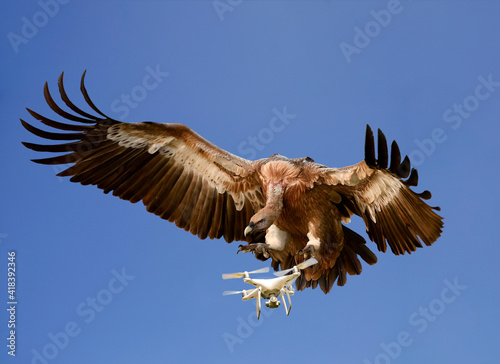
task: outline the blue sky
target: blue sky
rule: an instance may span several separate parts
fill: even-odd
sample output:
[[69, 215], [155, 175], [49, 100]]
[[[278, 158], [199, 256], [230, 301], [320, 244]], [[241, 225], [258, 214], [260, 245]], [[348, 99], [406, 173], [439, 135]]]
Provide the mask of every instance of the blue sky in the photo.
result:
[[[0, 267], [2, 286], [0, 323], [2, 363], [169, 363], [173, 362], [248, 363], [268, 359], [291, 363], [308, 362], [313, 358], [330, 363], [498, 363], [499, 285], [498, 202], [498, 172], [500, 96], [500, 1], [218, 1], [111, 1], [43, 0], [2, 3], [0, 101], [3, 115], [0, 162], [1, 172]], [[378, 253], [379, 262], [325, 296], [319, 289], [296, 293], [289, 318], [282, 310], [264, 309], [260, 322], [255, 321], [255, 302], [242, 302], [237, 296], [221, 297], [222, 291], [244, 289], [242, 281], [222, 281], [221, 273], [266, 267], [250, 255], [236, 255], [238, 244], [199, 239], [147, 212], [140, 203], [135, 205], [54, 176], [60, 169], [29, 163], [36, 153], [23, 147], [20, 141], [40, 141], [23, 129], [18, 119], [32, 120], [25, 107], [55, 119], [42, 97], [45, 80], [56, 94], [58, 75], [64, 70], [66, 90], [76, 104], [85, 106], [79, 91], [79, 77], [87, 69], [87, 89], [96, 105], [110, 116], [127, 121], [182, 122], [224, 149], [247, 158], [262, 158], [278, 152], [289, 157], [309, 156], [323, 164], [338, 168], [362, 160], [365, 124], [382, 129], [389, 141], [396, 139], [403, 154], [408, 154], [420, 172], [418, 192], [428, 188], [434, 195], [429, 204], [441, 206], [445, 222], [444, 234], [434, 245], [405, 256]], [[7, 253], [15, 250], [17, 266], [16, 357], [8, 356]], [[269, 124], [277, 112], [290, 114], [287, 126], [273, 132]], [[366, 237], [364, 226], [358, 218], [349, 226]]]

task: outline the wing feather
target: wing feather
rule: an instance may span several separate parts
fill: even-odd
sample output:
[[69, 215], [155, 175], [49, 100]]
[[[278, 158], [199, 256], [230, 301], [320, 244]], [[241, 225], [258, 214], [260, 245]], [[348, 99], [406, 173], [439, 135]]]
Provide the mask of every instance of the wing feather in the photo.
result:
[[175, 210], [180, 204], [190, 185], [192, 181], [193, 177], [193, 171], [184, 171], [176, 182], [172, 189], [168, 190], [163, 188], [165, 198], [161, 199], [169, 203], [162, 204], [159, 215], [164, 219], [168, 219], [169, 221], [174, 222], [174, 218], [173, 214]]
[[[188, 188], [182, 200], [173, 213], [172, 218], [177, 226], [186, 230], [189, 231], [190, 227], [190, 218], [191, 214], [195, 211], [195, 206], [198, 200], [201, 188], [201, 176], [198, 174], [194, 174], [193, 179]], [[193, 231], [193, 234], [197, 234], [197, 229]]]
[[33, 134], [44, 139], [60, 141], [64, 143], [48, 145], [31, 143], [24, 143], [26, 147], [38, 152], [66, 153], [59, 156], [33, 160], [42, 164], [74, 163], [58, 176], [69, 176], [72, 182], [95, 185], [106, 193], [112, 192], [116, 196], [134, 203], [142, 200], [147, 210], [203, 238], [219, 238], [223, 236], [228, 242], [245, 239], [243, 232], [251, 216], [264, 205], [264, 199], [255, 167], [252, 162], [229, 153], [209, 142], [184, 125], [147, 122], [131, 124], [118, 121], [108, 117], [97, 108], [90, 98], [84, 84], [85, 72], [82, 76], [80, 90], [89, 107], [97, 113], [97, 117], [77, 107], [69, 98], [64, 88], [63, 73], [59, 79], [58, 86], [61, 99], [71, 112], [65, 111], [54, 100], [46, 83], [44, 87], [44, 96], [51, 109], [69, 123], [52, 120], [28, 109], [32, 116], [47, 126], [63, 132], [44, 131], [21, 120], [22, 125]]
[[104, 154], [98, 158], [94, 158], [83, 166], [82, 167], [82, 171], [78, 171], [70, 180], [72, 182], [78, 182], [84, 185], [92, 184], [97, 186], [106, 177], [114, 171], [113, 166], [116, 161], [131, 154], [132, 151], [122, 147]]
[[208, 232], [209, 236], [212, 236], [218, 238], [222, 237], [224, 233], [225, 229], [225, 215], [224, 211], [225, 201], [228, 195], [224, 194], [225, 195], [216, 195], [212, 201], [215, 202], [214, 207], [215, 212], [212, 218], [212, 223], [209, 231]]
[[124, 186], [137, 172], [140, 168], [154, 158], [154, 156], [143, 153], [138, 153], [135, 157], [131, 158], [126, 164], [122, 166], [120, 173], [111, 181], [104, 191], [104, 193], [108, 193], [112, 191], [114, 196], [118, 196], [121, 194], [117, 194], [116, 191], [119, 187]]
[[232, 204], [234, 203], [231, 195], [228, 195], [225, 201], [226, 203], [224, 207], [224, 218], [225, 216], [224, 225], [225, 226], [224, 233], [224, 237], [226, 241], [233, 241], [234, 239], [234, 234], [235, 214], [236, 210], [231, 208]]
[[[433, 211], [440, 208], [429, 207], [423, 200], [431, 197], [430, 191], [425, 191], [420, 194], [414, 192], [408, 187], [418, 185], [418, 173], [416, 169], [411, 169], [410, 159], [406, 156], [400, 164], [401, 157], [397, 143], [393, 142], [391, 148], [391, 163], [388, 163], [388, 152], [386, 139], [382, 131], [378, 130], [378, 146], [379, 160], [375, 155], [375, 145], [373, 133], [368, 125], [367, 128], [365, 146], [365, 160], [355, 165], [343, 168], [325, 168], [320, 182], [328, 184], [342, 196], [341, 211], [349, 211], [363, 217], [370, 239], [376, 243], [379, 250], [385, 252], [388, 244], [394, 254], [412, 253], [418, 247], [422, 247], [421, 240], [426, 246], [434, 243], [441, 234], [443, 225], [442, 218]], [[410, 176], [406, 181], [402, 179]]]
[[[61, 98], [66, 105], [73, 111], [80, 115], [85, 117], [85, 118], [89, 119], [90, 123], [93, 123], [94, 116], [82, 110], [72, 103], [68, 96], [67, 95], [64, 86], [64, 82], [63, 78], [64, 76], [64, 72], [62, 72], [58, 80], [58, 85], [59, 91]], [[83, 80], [85, 73], [82, 77], [82, 83], [84, 89]]]
[[[143, 198], [134, 199], [135, 194], [142, 196], [141, 189], [148, 188], [151, 184], [156, 174], [161, 167], [162, 164], [160, 163], [161, 157], [157, 155], [152, 155], [145, 163], [141, 163], [127, 179], [112, 191], [114, 196], [122, 196], [123, 200], [128, 200], [133, 203], [137, 202]], [[144, 176], [145, 181], [143, 181], [137, 176]]]

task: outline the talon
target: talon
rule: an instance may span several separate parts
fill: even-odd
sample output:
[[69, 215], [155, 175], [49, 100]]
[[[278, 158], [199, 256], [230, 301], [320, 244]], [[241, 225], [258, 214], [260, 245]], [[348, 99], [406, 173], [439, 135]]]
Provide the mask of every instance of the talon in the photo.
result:
[[312, 257], [314, 257], [316, 250], [316, 248], [312, 245], [308, 245], [303, 249], [299, 250], [296, 254], [298, 255], [302, 255], [304, 260], [304, 261]]
[[250, 252], [254, 253], [257, 259], [265, 261], [266, 260], [270, 257], [270, 254], [267, 248], [267, 245], [263, 243], [249, 243], [251, 244], [243, 245], [239, 245], [239, 250], [238, 248], [237, 255], [240, 251], [244, 253], [249, 252]]
[[250, 245], [252, 244], [249, 244], [245, 245], [239, 245], [239, 250], [238, 248], [237, 255], [240, 252], [246, 253], [250, 251], [252, 251], [251, 247]]

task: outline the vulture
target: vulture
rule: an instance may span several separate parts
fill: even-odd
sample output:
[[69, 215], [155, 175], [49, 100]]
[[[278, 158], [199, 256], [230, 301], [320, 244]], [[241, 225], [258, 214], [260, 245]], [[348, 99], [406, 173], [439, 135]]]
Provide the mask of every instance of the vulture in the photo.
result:
[[91, 100], [84, 85], [85, 71], [81, 79], [80, 90], [87, 104], [97, 115], [82, 110], [69, 99], [64, 87], [62, 73], [57, 83], [61, 99], [67, 107], [66, 112], [54, 101], [45, 82], [44, 96], [51, 109], [68, 122], [54, 121], [27, 108], [32, 117], [57, 131], [44, 131], [21, 120], [22, 126], [38, 137], [61, 142], [57, 144], [22, 143], [28, 148], [38, 152], [63, 153], [56, 156], [32, 160], [37, 163], [51, 165], [72, 164], [57, 176], [71, 176], [70, 181], [97, 187], [132, 203], [142, 201], [148, 211], [203, 239], [223, 238], [229, 243], [234, 241], [247, 242], [239, 247], [238, 252], [252, 252], [259, 260], [271, 259], [271, 266], [276, 270], [290, 268], [311, 257], [318, 259], [318, 264], [306, 269], [296, 282], [297, 290], [318, 286], [327, 294], [335, 282], [340, 286], [345, 285], [347, 275], [359, 275], [363, 269], [359, 258], [371, 265], [377, 263], [377, 256], [367, 247], [365, 238], [345, 226], [355, 214], [365, 222], [367, 235], [380, 252], [386, 252], [388, 246], [395, 255], [410, 253], [424, 245], [431, 246], [442, 233], [443, 219], [425, 201], [431, 197], [429, 190], [418, 194], [409, 187], [417, 185], [418, 175], [407, 156], [402, 161], [398, 145], [394, 140], [389, 151], [385, 135], [378, 129], [376, 149], [374, 136], [370, 126], [366, 126], [364, 160], [354, 165], [341, 168], [331, 168], [316, 163], [310, 157], [290, 159], [278, 154], [254, 161], [241, 158], [216, 146], [182, 124], [148, 122], [125, 123], [106, 116]]

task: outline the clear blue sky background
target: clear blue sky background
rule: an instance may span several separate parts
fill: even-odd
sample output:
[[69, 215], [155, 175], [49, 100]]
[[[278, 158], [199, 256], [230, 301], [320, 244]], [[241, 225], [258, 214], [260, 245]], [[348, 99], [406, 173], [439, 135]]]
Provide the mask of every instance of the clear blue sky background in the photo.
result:
[[[172, 363], [176, 362], [253, 363], [259, 360], [277, 360], [284, 363], [305, 363], [315, 359], [331, 363], [498, 363], [499, 310], [498, 166], [500, 107], [500, 1], [346, 1], [232, 1], [225, 12], [218, 14], [212, 1], [73, 1], [44, 9], [37, 1], [1, 2], [0, 104], [2, 111], [0, 167], [1, 174], [0, 265], [0, 362], [7, 363]], [[248, 137], [256, 136], [263, 150], [254, 149], [256, 159], [278, 153], [291, 157], [309, 156], [333, 168], [358, 163], [363, 157], [365, 123], [382, 129], [390, 141], [396, 138], [403, 154], [409, 154], [420, 173], [418, 192], [428, 188], [434, 194], [430, 204], [441, 206], [445, 222], [444, 235], [433, 245], [406, 257], [378, 253], [379, 262], [325, 296], [319, 289], [298, 292], [289, 318], [281, 309], [265, 310], [258, 324], [254, 317], [254, 302], [242, 302], [237, 296], [221, 297], [222, 290], [244, 288], [242, 281], [222, 281], [221, 273], [267, 266], [250, 255], [235, 255], [238, 244], [199, 239], [145, 211], [141, 203], [135, 205], [54, 176], [60, 170], [28, 162], [39, 155], [23, 147], [20, 141], [40, 141], [21, 127], [19, 117], [32, 121], [24, 106], [55, 119], [43, 98], [42, 89], [45, 80], [55, 93], [60, 72], [65, 71], [66, 90], [77, 105], [85, 106], [79, 91], [79, 76], [87, 69], [87, 88], [95, 103], [108, 115], [131, 122], [147, 120], [184, 123], [220, 147], [250, 159]], [[17, 252], [17, 358], [7, 356], [7, 252]], [[275, 109], [295, 115], [281, 132], [267, 132]], [[149, 67], [169, 74], [144, 94], [141, 88]], [[135, 107], [127, 106], [120, 98], [128, 94], [136, 99]], [[366, 236], [362, 222], [357, 218], [350, 226]], [[112, 278], [123, 270], [129, 278], [122, 283]], [[95, 309], [87, 302], [97, 297]]]

